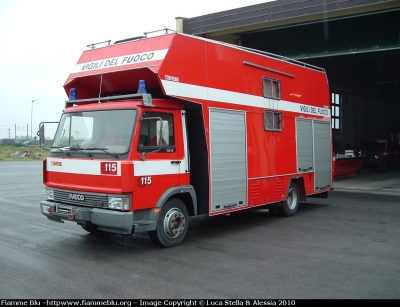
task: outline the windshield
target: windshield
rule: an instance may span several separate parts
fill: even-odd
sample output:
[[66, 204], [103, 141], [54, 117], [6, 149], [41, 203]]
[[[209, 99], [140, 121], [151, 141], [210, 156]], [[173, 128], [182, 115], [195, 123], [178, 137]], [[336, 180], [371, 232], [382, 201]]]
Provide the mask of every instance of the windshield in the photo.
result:
[[137, 111], [132, 109], [123, 109], [117, 110], [108, 110], [68, 113], [63, 114], [54, 139], [52, 147], [52, 152], [61, 151], [78, 151], [86, 153], [107, 152], [113, 154], [123, 154], [128, 152], [130, 147], [133, 132], [134, 124], [136, 120]]

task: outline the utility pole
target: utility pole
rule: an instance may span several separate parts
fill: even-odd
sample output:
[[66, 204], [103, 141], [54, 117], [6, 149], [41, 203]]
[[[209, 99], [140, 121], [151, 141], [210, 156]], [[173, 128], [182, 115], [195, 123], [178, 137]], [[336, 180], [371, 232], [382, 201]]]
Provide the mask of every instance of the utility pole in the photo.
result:
[[31, 140], [32, 138], [32, 123], [33, 109], [33, 102], [36, 100], [32, 100], [31, 107]]

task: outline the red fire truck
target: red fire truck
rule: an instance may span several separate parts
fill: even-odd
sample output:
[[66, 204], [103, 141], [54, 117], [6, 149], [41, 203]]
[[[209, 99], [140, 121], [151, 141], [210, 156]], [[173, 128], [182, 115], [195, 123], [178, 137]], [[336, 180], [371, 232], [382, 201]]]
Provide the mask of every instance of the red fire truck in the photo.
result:
[[41, 211], [48, 219], [59, 222], [70, 221], [75, 222], [88, 232], [128, 235], [138, 232], [147, 232], [153, 242], [164, 247], [177, 246], [185, 237], [189, 223], [189, 217], [206, 214], [212, 216], [252, 208], [268, 208], [281, 216], [290, 216], [296, 213], [299, 203], [307, 197], [326, 197], [332, 189], [332, 165], [330, 96], [326, 73], [323, 69], [275, 55], [251, 49], [178, 33], [167, 32], [159, 36], [120, 41], [84, 52], [64, 85], [68, 97], [48, 158], [43, 161], [43, 180], [48, 198], [40, 203]]

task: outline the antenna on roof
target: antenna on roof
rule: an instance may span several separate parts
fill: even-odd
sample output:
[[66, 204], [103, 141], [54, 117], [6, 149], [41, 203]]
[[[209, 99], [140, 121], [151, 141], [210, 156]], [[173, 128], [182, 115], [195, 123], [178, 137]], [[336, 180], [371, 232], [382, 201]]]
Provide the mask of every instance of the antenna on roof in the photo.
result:
[[95, 47], [95, 45], [106, 43], [108, 43], [108, 47], [110, 44], [111, 40], [107, 40], [102, 42], [96, 43], [95, 43], [87, 45], [87, 47], [91, 48], [92, 49], [96, 48]]

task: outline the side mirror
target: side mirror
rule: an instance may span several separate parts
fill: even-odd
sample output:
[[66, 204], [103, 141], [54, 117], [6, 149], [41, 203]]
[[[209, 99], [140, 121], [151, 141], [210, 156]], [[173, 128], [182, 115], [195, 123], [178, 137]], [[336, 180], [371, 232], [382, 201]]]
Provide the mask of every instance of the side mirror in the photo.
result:
[[[41, 147], [45, 145], [45, 124], [47, 124], [48, 134], [49, 135], [51, 136], [51, 126], [55, 124], [57, 124], [60, 122], [41, 122], [39, 125], [39, 132], [38, 130], [37, 135], [39, 138], [39, 146]], [[36, 140], [36, 137], [35, 138]]]
[[38, 130], [37, 135], [39, 138], [39, 145], [40, 147], [44, 145], [45, 138], [45, 134], [44, 123], [40, 123], [39, 128], [39, 132]]

